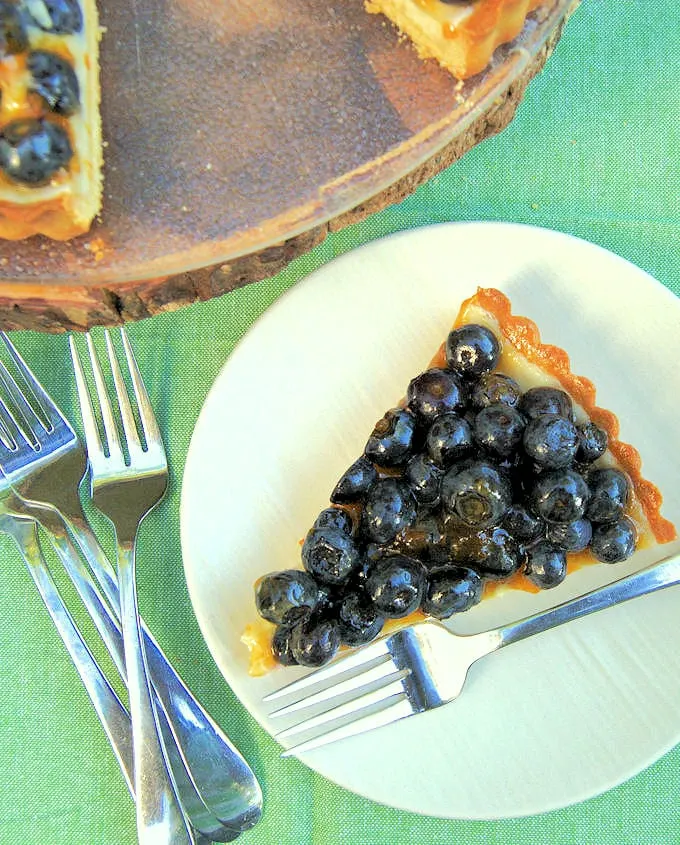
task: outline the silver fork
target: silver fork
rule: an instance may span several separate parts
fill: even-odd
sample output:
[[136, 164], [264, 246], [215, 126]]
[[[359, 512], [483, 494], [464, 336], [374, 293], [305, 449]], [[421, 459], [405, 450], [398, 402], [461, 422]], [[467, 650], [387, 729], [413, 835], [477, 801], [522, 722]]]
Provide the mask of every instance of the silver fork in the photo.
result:
[[[41, 550], [37, 532], [37, 523], [29, 517], [11, 515], [2, 511], [0, 505], [0, 531], [9, 535], [14, 539], [49, 614], [65, 646], [82, 681], [111, 745], [124, 777], [127, 786], [134, 799], [131, 723], [129, 714], [108, 681], [78, 629], [56, 586]], [[212, 840], [199, 834], [196, 839], [197, 845], [208, 845]], [[161, 728], [164, 735], [170, 730], [159, 710]], [[240, 834], [234, 831], [222, 837], [220, 841], [231, 841]], [[7, 483], [0, 477], [0, 497]], [[182, 766], [175, 762], [173, 773], [182, 772]], [[166, 748], [172, 755], [172, 744], [165, 742]], [[179, 792], [185, 792], [189, 788], [185, 785]]]
[[[14, 495], [13, 510], [37, 519], [49, 532], [63, 563], [105, 640], [118, 667], [125, 673], [120, 632], [120, 602], [116, 575], [91, 529], [81, 506], [78, 489], [87, 467], [86, 454], [72, 427], [33, 374], [6, 334], [0, 334], [17, 370], [20, 384], [0, 361], [0, 386], [3, 399], [11, 410], [0, 404], [0, 416], [13, 436], [0, 440], [0, 468], [19, 495]], [[146, 654], [155, 691], [177, 747], [174, 758], [184, 769], [176, 773], [187, 786], [182, 798], [196, 826], [212, 839], [228, 841], [232, 833], [249, 829], [259, 820], [262, 810], [262, 793], [253, 771], [181, 680], [148, 630], [143, 626]], [[67, 529], [73, 533], [106, 598], [102, 597], [71, 542]]]
[[[173, 843], [192, 842], [194, 837], [182, 810], [166, 760], [152, 696], [137, 607], [135, 575], [135, 549], [139, 525], [165, 494], [168, 477], [167, 458], [152, 408], [125, 335], [122, 336], [145, 445], [141, 442], [129, 397], [108, 332], [106, 343], [123, 430], [120, 437], [107, 389], [91, 336], [86, 336], [95, 382], [95, 391], [102, 418], [105, 443], [100, 436], [91, 399], [74, 345], [71, 345], [90, 468], [92, 502], [113, 523], [118, 551], [118, 579], [122, 629], [133, 739], [134, 781], [136, 798], [138, 838], [143, 845], [162, 842]], [[127, 444], [128, 458], [124, 453], [122, 440]]]
[[283, 756], [304, 752], [343, 738], [353, 736], [438, 707], [453, 701], [461, 693], [469, 667], [479, 659], [501, 648], [575, 619], [637, 597], [680, 583], [680, 556], [675, 554], [639, 572], [512, 624], [474, 635], [456, 635], [439, 622], [425, 621], [400, 630], [333, 662], [266, 696], [265, 701], [294, 698], [290, 703], [270, 713], [270, 718], [286, 716], [313, 707], [312, 715], [276, 735], [281, 740], [308, 733], [309, 738], [286, 749]]

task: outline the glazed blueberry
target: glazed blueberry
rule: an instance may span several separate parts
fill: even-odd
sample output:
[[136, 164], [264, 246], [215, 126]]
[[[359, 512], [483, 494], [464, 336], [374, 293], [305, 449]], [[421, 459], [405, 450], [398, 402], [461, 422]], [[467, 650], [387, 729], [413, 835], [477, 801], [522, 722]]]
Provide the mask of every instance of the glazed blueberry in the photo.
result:
[[323, 510], [317, 517], [312, 528], [323, 529], [329, 528], [339, 530], [350, 536], [354, 533], [354, 525], [351, 515], [345, 510], [341, 508], [331, 507]]
[[381, 631], [385, 620], [364, 594], [353, 592], [345, 595], [338, 607], [337, 614], [340, 630], [341, 642], [348, 646], [357, 646], [365, 644], [374, 639]]
[[364, 450], [364, 454], [372, 461], [381, 466], [392, 467], [405, 463], [412, 456], [412, 447], [416, 423], [415, 417], [408, 409], [397, 408], [389, 411], [377, 422]]
[[587, 519], [581, 518], [569, 523], [554, 523], [549, 525], [546, 532], [546, 539], [554, 546], [567, 552], [578, 552], [587, 548], [591, 541], [593, 531], [591, 522]]
[[566, 552], [557, 548], [546, 540], [541, 540], [527, 550], [527, 561], [524, 573], [531, 582], [541, 589], [549, 589], [557, 586], [566, 578], [567, 570]]
[[311, 614], [311, 609], [304, 607], [293, 608], [286, 616], [286, 621], [278, 625], [272, 637], [271, 646], [272, 653], [277, 662], [282, 665], [297, 665], [297, 661], [294, 656], [292, 651], [291, 638], [295, 627], [299, 624]]
[[592, 463], [604, 454], [608, 445], [608, 437], [607, 433], [592, 422], [587, 422], [577, 427], [578, 431], [579, 442], [576, 454], [576, 460], [582, 463]]
[[426, 439], [427, 451], [434, 462], [443, 467], [448, 467], [454, 462], [470, 454], [474, 447], [472, 430], [468, 421], [454, 414], [444, 414], [437, 418], [431, 425], [427, 432]]
[[543, 534], [545, 530], [545, 523], [520, 504], [512, 504], [504, 516], [502, 524], [513, 537], [521, 543], [530, 543], [540, 538]]
[[467, 525], [481, 528], [498, 524], [512, 502], [512, 489], [509, 481], [499, 469], [485, 461], [465, 461], [462, 467], [456, 464], [448, 471], [442, 482], [442, 503], [447, 511], [456, 515]]
[[530, 495], [531, 509], [546, 522], [569, 523], [581, 518], [585, 513], [589, 495], [588, 485], [583, 477], [572, 469], [561, 469], [543, 473], [536, 480]]
[[359, 551], [352, 538], [343, 531], [332, 528], [313, 528], [308, 532], [302, 547], [302, 559], [304, 568], [322, 584], [335, 585], [345, 582], [354, 571], [358, 569], [361, 561]]
[[83, 26], [83, 16], [78, 0], [27, 0], [28, 12], [33, 22], [44, 31], [56, 34], [74, 34], [81, 31]]
[[630, 484], [626, 474], [615, 468], [593, 469], [588, 475], [588, 483], [590, 490], [590, 499], [586, 513], [589, 519], [596, 523], [603, 523], [612, 522], [619, 519], [622, 515], [630, 497]]
[[362, 456], [354, 462], [338, 481], [330, 497], [330, 501], [336, 504], [352, 503], [362, 499], [377, 479], [378, 475], [376, 468], [368, 458]]
[[27, 67], [31, 76], [28, 86], [30, 91], [40, 96], [54, 113], [69, 116], [78, 111], [80, 94], [78, 81], [75, 72], [69, 63], [61, 57], [47, 51], [37, 50], [30, 53], [27, 59]]
[[518, 408], [527, 418], [532, 419], [543, 414], [556, 414], [573, 421], [573, 408], [571, 399], [565, 392], [557, 388], [545, 387], [535, 387], [526, 391], [519, 400]]
[[564, 417], [554, 414], [543, 414], [530, 420], [523, 434], [523, 445], [526, 454], [538, 464], [549, 469], [555, 469], [568, 466], [574, 458], [579, 442], [578, 433], [574, 424]]
[[320, 601], [319, 589], [315, 580], [308, 572], [293, 569], [274, 572], [267, 575], [257, 581], [255, 585], [255, 598], [258, 612], [264, 619], [279, 625], [285, 621], [292, 610], [303, 606], [313, 610]]
[[470, 403], [474, 409], [480, 410], [491, 405], [502, 404], [514, 407], [518, 402], [521, 395], [521, 389], [515, 380], [506, 375], [495, 372], [483, 374], [471, 392]]
[[465, 612], [481, 601], [483, 582], [479, 574], [468, 568], [453, 566], [442, 566], [431, 569], [428, 574], [427, 584], [421, 607], [425, 613], [439, 619], [447, 619], [455, 613]]
[[426, 583], [426, 571], [424, 565], [419, 561], [397, 554], [383, 559], [376, 563], [366, 583], [366, 592], [379, 612], [388, 618], [401, 618], [416, 610], [420, 606]]
[[290, 639], [290, 649], [292, 656], [299, 665], [310, 667], [318, 667], [328, 662], [336, 653], [340, 645], [340, 627], [338, 621], [327, 618], [320, 618], [312, 614], [294, 627]]
[[493, 332], [483, 326], [472, 324], [468, 324], [455, 329], [450, 332], [446, 342], [446, 358], [449, 368], [465, 379], [475, 380], [496, 367], [500, 354], [500, 345]]
[[394, 539], [400, 532], [415, 521], [417, 509], [415, 499], [407, 483], [400, 479], [388, 477], [380, 480], [372, 487], [366, 499], [362, 516], [362, 531], [365, 537], [370, 541], [378, 543], [387, 543]]
[[404, 478], [408, 484], [419, 505], [435, 506], [439, 503], [441, 482], [444, 472], [443, 468], [435, 463], [427, 454], [419, 453], [412, 458], [405, 467]]
[[526, 423], [524, 417], [514, 408], [505, 404], [498, 403], [489, 405], [478, 412], [474, 426], [474, 438], [477, 444], [488, 452], [498, 457], [504, 458], [514, 454], [521, 443]]
[[625, 516], [614, 522], [594, 526], [590, 548], [594, 556], [599, 560], [606, 563], [614, 563], [621, 562], [627, 559], [634, 553], [637, 539], [637, 533], [635, 525], [629, 518]]
[[446, 536], [435, 514], [431, 512], [427, 512], [418, 517], [414, 523], [403, 531], [395, 541], [394, 546], [394, 551], [420, 560], [428, 564], [443, 563], [447, 561], [449, 557], [446, 541]]
[[495, 579], [504, 579], [517, 572], [523, 562], [525, 553], [517, 541], [503, 528], [497, 527], [480, 532], [480, 549], [476, 563], [481, 573]]
[[0, 4], [0, 57], [22, 53], [28, 48], [28, 38], [22, 17], [19, 8], [15, 3], [2, 0]]
[[432, 368], [422, 373], [411, 381], [408, 386], [407, 395], [408, 406], [423, 423], [430, 423], [439, 415], [443, 413], [460, 413], [464, 411], [466, 403], [464, 388], [459, 378], [450, 370], [439, 368]]
[[16, 182], [28, 185], [40, 185], [48, 181], [57, 171], [68, 163], [73, 154], [69, 138], [62, 128], [48, 121], [27, 118], [14, 121], [3, 128], [0, 137], [0, 166], [7, 176]]

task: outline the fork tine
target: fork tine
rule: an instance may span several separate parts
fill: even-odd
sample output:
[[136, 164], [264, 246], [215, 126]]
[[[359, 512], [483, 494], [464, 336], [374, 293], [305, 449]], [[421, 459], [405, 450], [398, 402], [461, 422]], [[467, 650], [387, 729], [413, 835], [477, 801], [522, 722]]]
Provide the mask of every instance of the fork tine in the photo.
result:
[[398, 670], [390, 660], [383, 660], [372, 668], [359, 674], [353, 675], [344, 680], [326, 687], [315, 693], [269, 713], [269, 718], [277, 718], [327, 702], [338, 701], [342, 697], [351, 692], [359, 693], [363, 690], [367, 691], [379, 683], [383, 686], [390, 681], [401, 679], [409, 673], [408, 669]]
[[0, 385], [4, 391], [3, 401], [8, 415], [12, 420], [15, 428], [19, 431], [22, 438], [34, 448], [38, 445], [38, 438], [35, 432], [36, 423], [45, 432], [52, 429], [47, 427], [30, 405], [13, 377], [5, 365], [0, 360]]
[[122, 448], [116, 425], [103, 374], [91, 335], [87, 333], [86, 340], [94, 378], [97, 396], [101, 412], [105, 435], [107, 440], [109, 453], [112, 457], [122, 459]]
[[103, 449], [92, 403], [86, 381], [81, 359], [72, 335], [69, 335], [69, 345], [73, 366], [85, 438], [90, 458], [96, 460], [97, 455], [102, 453]]
[[105, 341], [112, 373], [124, 431], [128, 449], [132, 455], [138, 454], [142, 449], [127, 389], [125, 385], [109, 331], [105, 329]]
[[147, 448], [150, 448], [152, 443], [161, 443], [161, 436], [149, 397], [125, 330], [121, 326], [120, 334], [134, 390], [143, 431], [147, 444]]
[[390, 638], [388, 637], [370, 644], [345, 657], [339, 659], [295, 681], [264, 696], [262, 701], [270, 701], [302, 691], [311, 686], [332, 680], [347, 672], [358, 670], [364, 671], [382, 661], [389, 660], [390, 656], [388, 645]]
[[[5, 332], [0, 332], [1, 337], [17, 369], [21, 374], [26, 385], [34, 400], [50, 424], [54, 426], [58, 424], [66, 425], [68, 429], [72, 430], [71, 425], [38, 380], [24, 360], [13, 343]], [[11, 381], [22, 396], [23, 402], [27, 404], [33, 416], [37, 418], [44, 429], [44, 424], [30, 408], [14, 379], [10, 376]], [[9, 374], [5, 367], [5, 373]]]
[[365, 706], [342, 717], [338, 717], [327, 723], [329, 729], [325, 732], [310, 739], [289, 747], [283, 751], [281, 756], [285, 757], [318, 748], [336, 741], [370, 731], [415, 714], [403, 691], [398, 691], [380, 698], [376, 695], [374, 699]]

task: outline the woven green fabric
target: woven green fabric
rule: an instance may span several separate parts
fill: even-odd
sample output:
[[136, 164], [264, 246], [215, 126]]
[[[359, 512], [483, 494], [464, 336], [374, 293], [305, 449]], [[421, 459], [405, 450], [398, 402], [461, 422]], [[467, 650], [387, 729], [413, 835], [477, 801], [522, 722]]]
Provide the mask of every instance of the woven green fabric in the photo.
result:
[[[543, 73], [532, 83], [512, 125], [498, 137], [487, 140], [408, 199], [329, 239], [275, 277], [212, 301], [131, 325], [128, 329], [168, 447], [171, 470], [171, 491], [143, 532], [140, 547], [140, 603], [143, 614], [178, 670], [253, 765], [265, 791], [265, 810], [261, 823], [239, 841], [267, 845], [398, 845], [402, 843], [653, 845], [680, 843], [680, 749], [676, 749], [624, 785], [576, 806], [531, 818], [490, 822], [444, 821], [379, 806], [331, 784], [294, 759], [281, 760], [277, 744], [260, 729], [224, 683], [203, 642], [188, 598], [182, 567], [178, 519], [182, 474], [190, 437], [208, 389], [239, 339], [283, 291], [341, 252], [394, 231], [447, 220], [507, 220], [549, 227], [593, 241], [636, 263], [680, 295], [680, 99], [680, 58], [677, 47], [677, 12], [675, 0], [630, 0], [608, 3], [584, 0]], [[0, 580], [0, 777], [0, 845], [47, 842], [57, 845], [132, 845], [136, 841], [132, 803], [88, 700], [10, 539], [0, 536], [3, 565]], [[71, 420], [78, 420], [66, 338], [20, 332], [14, 339]], [[80, 613], [77, 617], [88, 637], [92, 628]], [[74, 591], [60, 579], [67, 600]], [[95, 653], [110, 667], [99, 647]]]

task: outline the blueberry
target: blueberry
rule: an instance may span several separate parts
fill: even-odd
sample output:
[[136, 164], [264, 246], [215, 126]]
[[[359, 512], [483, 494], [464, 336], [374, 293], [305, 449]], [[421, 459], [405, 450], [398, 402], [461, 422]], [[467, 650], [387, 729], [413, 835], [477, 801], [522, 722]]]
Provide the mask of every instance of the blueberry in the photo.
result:
[[362, 530], [367, 540], [379, 543], [387, 543], [394, 539], [398, 534], [415, 521], [417, 510], [416, 501], [407, 483], [400, 479], [388, 477], [380, 480], [372, 487], [366, 499], [362, 516]]
[[308, 608], [303, 606], [302, 607], [294, 608], [287, 614], [286, 621], [277, 626], [272, 638], [271, 645], [272, 654], [278, 663], [285, 666], [293, 665], [297, 665], [297, 661], [294, 656], [292, 650], [291, 640], [294, 628], [310, 615], [312, 611]]
[[512, 502], [512, 492], [510, 483], [501, 471], [490, 463], [483, 461], [463, 462], [463, 467], [455, 465], [448, 471], [442, 482], [442, 502], [446, 511], [456, 514], [465, 524], [481, 528], [498, 524]]
[[75, 72], [69, 63], [61, 57], [47, 51], [37, 50], [30, 53], [27, 59], [27, 67], [31, 75], [28, 85], [30, 91], [40, 96], [54, 113], [67, 116], [74, 114], [79, 109], [79, 85]]
[[469, 324], [455, 329], [449, 333], [446, 343], [446, 358], [449, 368], [465, 379], [476, 379], [495, 368], [500, 355], [500, 344], [494, 333], [484, 326]]
[[427, 563], [444, 563], [449, 557], [446, 542], [446, 536], [435, 514], [430, 512], [419, 516], [414, 523], [403, 531], [395, 541], [394, 546], [395, 551], [420, 560]]
[[498, 527], [480, 532], [480, 549], [476, 561], [477, 567], [483, 574], [495, 579], [504, 579], [517, 572], [524, 560], [524, 551], [517, 541], [503, 528]]
[[354, 533], [354, 524], [351, 516], [349, 512], [339, 507], [331, 507], [323, 510], [317, 517], [312, 528], [323, 529], [329, 528], [339, 530], [350, 536]]
[[521, 389], [515, 380], [508, 376], [497, 372], [483, 374], [471, 392], [470, 403], [474, 409], [480, 410], [491, 405], [502, 404], [514, 407], [518, 402], [521, 395]]
[[439, 466], [427, 455], [420, 453], [411, 458], [406, 467], [404, 473], [404, 479], [408, 482], [409, 486], [419, 505], [435, 506], [439, 503], [441, 482], [444, 472], [443, 468]]
[[527, 550], [527, 561], [524, 573], [534, 585], [542, 589], [549, 589], [557, 586], [566, 578], [567, 570], [566, 552], [557, 548], [546, 540], [541, 540]]
[[599, 560], [606, 563], [614, 563], [621, 562], [627, 559], [634, 553], [637, 539], [637, 533], [635, 525], [629, 518], [624, 516], [615, 522], [595, 526], [591, 543], [591, 550], [594, 556]]
[[590, 490], [590, 499], [586, 514], [593, 522], [600, 523], [613, 522], [621, 517], [630, 497], [630, 484], [626, 474], [615, 468], [593, 469], [588, 475], [588, 483]]
[[487, 451], [498, 457], [507, 457], [515, 453], [521, 442], [526, 423], [525, 419], [519, 411], [512, 407], [501, 403], [489, 405], [478, 412], [474, 426], [474, 438], [478, 445]]
[[383, 559], [376, 563], [366, 583], [366, 592], [379, 612], [388, 618], [401, 618], [416, 610], [420, 606], [426, 583], [426, 570], [422, 563], [416, 560], [397, 554]]
[[360, 554], [352, 538], [343, 531], [332, 528], [312, 528], [308, 533], [302, 546], [302, 559], [304, 568], [316, 578], [320, 583], [332, 585], [343, 583], [360, 565]]
[[320, 618], [312, 614], [294, 627], [290, 639], [290, 649], [293, 657], [298, 664], [309, 667], [318, 667], [328, 662], [336, 653], [340, 645], [340, 626], [336, 620], [328, 618]]
[[17, 4], [3, 0], [0, 4], [0, 59], [8, 55], [14, 55], [24, 52], [28, 47], [28, 38], [20, 10]]
[[32, 21], [44, 31], [56, 34], [74, 34], [81, 31], [83, 26], [83, 16], [78, 0], [26, 0], [26, 5]]
[[431, 569], [428, 574], [427, 585], [421, 606], [423, 611], [429, 615], [439, 619], [447, 619], [455, 613], [467, 611], [481, 600], [483, 584], [482, 579], [479, 574], [468, 568], [453, 566], [442, 566]]
[[434, 418], [443, 413], [461, 413], [465, 408], [466, 402], [464, 389], [460, 380], [451, 370], [440, 368], [432, 368], [420, 374], [409, 383], [407, 391], [407, 399], [409, 407], [421, 421], [428, 423], [433, 422]]
[[589, 495], [588, 485], [583, 477], [572, 469], [561, 469], [543, 473], [536, 480], [530, 495], [531, 509], [539, 516], [547, 522], [569, 523], [582, 517], [585, 513]]
[[545, 530], [545, 523], [521, 505], [517, 504], [512, 504], [504, 516], [502, 524], [513, 537], [521, 543], [530, 543], [540, 538], [543, 534]]
[[0, 166], [7, 176], [14, 181], [29, 185], [39, 185], [48, 181], [57, 171], [68, 163], [73, 154], [68, 135], [61, 127], [47, 121], [28, 118], [14, 121], [3, 128], [0, 134]]
[[302, 570], [291, 569], [271, 573], [258, 580], [255, 585], [255, 598], [257, 611], [265, 619], [276, 624], [280, 624], [284, 622], [291, 610], [304, 606], [311, 609], [315, 608], [319, 602], [320, 596], [318, 585], [310, 574]]
[[592, 525], [589, 520], [582, 518], [569, 523], [554, 523], [548, 526], [546, 534], [546, 539], [556, 547], [567, 552], [578, 552], [587, 548], [591, 541], [592, 535]]
[[608, 433], [595, 424], [589, 421], [577, 427], [579, 440], [578, 448], [576, 454], [576, 460], [583, 463], [592, 463], [604, 454], [608, 445]]
[[371, 604], [367, 596], [356, 592], [346, 594], [338, 606], [337, 617], [339, 622], [341, 642], [346, 645], [354, 647], [368, 643], [376, 637], [382, 629], [384, 622], [384, 617], [380, 615], [375, 606]]
[[354, 462], [338, 481], [330, 497], [330, 501], [337, 504], [351, 503], [362, 499], [377, 479], [378, 475], [376, 468], [366, 457], [362, 456]]
[[376, 425], [366, 445], [364, 452], [369, 459], [379, 465], [387, 467], [397, 466], [406, 462], [411, 455], [416, 423], [415, 416], [406, 408], [397, 408], [388, 411]]
[[527, 418], [532, 419], [543, 414], [556, 414], [573, 421], [573, 407], [571, 399], [565, 392], [557, 388], [545, 387], [535, 387], [526, 391], [519, 400], [518, 408]]
[[426, 445], [428, 453], [434, 462], [443, 467], [448, 467], [454, 462], [470, 454], [474, 447], [472, 430], [468, 421], [454, 414], [444, 414], [437, 418], [431, 425], [426, 434]]
[[526, 454], [537, 463], [546, 468], [555, 469], [568, 466], [574, 458], [579, 442], [577, 429], [571, 421], [562, 416], [554, 414], [543, 414], [530, 420], [526, 427], [523, 437], [523, 443]]

